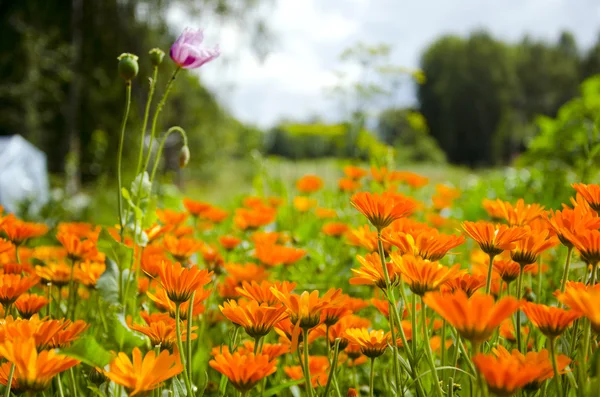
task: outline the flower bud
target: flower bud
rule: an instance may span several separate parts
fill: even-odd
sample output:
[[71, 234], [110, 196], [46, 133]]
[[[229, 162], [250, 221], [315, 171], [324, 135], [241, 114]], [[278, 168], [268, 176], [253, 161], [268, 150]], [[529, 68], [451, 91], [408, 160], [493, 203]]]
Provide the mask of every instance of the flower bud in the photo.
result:
[[119, 60], [118, 69], [119, 73], [124, 80], [129, 81], [136, 77], [139, 71], [138, 58], [136, 55], [128, 53], [122, 53], [117, 59]]
[[186, 167], [190, 159], [190, 152], [189, 147], [186, 145], [181, 148], [179, 156], [179, 164], [180, 168], [182, 168]]
[[356, 389], [352, 388], [349, 388], [346, 395], [348, 397], [357, 397], [359, 395]]
[[95, 368], [92, 368], [89, 373], [88, 376], [88, 380], [93, 384], [97, 386], [103, 383], [107, 380], [107, 378], [103, 373], [99, 371]]
[[149, 51], [149, 57], [152, 65], [155, 67], [159, 66], [162, 62], [165, 55], [164, 51], [158, 48], [155, 48]]

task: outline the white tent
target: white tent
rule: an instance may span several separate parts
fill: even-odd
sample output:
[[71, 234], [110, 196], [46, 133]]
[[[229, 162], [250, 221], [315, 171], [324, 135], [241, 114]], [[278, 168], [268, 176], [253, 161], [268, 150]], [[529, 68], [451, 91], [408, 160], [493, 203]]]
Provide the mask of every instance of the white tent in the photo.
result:
[[27, 200], [32, 200], [32, 209], [37, 210], [49, 200], [49, 187], [46, 158], [45, 154], [19, 135], [0, 136], [0, 204], [9, 212], [16, 211], [20, 202]]

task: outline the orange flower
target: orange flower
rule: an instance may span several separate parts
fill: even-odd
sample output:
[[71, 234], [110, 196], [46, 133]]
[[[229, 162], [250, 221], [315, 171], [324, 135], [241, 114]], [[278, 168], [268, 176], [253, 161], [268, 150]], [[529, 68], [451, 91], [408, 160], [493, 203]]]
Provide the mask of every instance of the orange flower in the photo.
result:
[[328, 222], [323, 225], [322, 229], [321, 229], [323, 233], [329, 236], [335, 237], [339, 237], [346, 233], [349, 229], [349, 227], [347, 224], [340, 222]]
[[19, 246], [31, 238], [34, 238], [42, 236], [47, 233], [48, 227], [44, 224], [34, 223], [22, 221], [11, 215], [7, 216], [0, 224], [0, 229], [15, 246]]
[[[261, 354], [268, 356], [270, 361], [272, 361], [278, 357], [289, 352], [289, 346], [282, 344], [276, 344], [264, 343], [261, 347]], [[255, 342], [251, 340], [247, 340], [243, 342], [243, 347], [238, 348], [239, 354], [244, 354], [253, 353], [254, 349]]]
[[296, 196], [293, 200], [293, 205], [296, 210], [300, 212], [306, 212], [315, 207], [316, 207], [318, 203], [316, 199], [314, 199], [304, 196]]
[[321, 322], [327, 326], [331, 326], [337, 323], [342, 317], [352, 314], [352, 310], [350, 309], [349, 296], [342, 294], [339, 299], [339, 304], [336, 306], [324, 309], [321, 313]]
[[451, 293], [457, 290], [461, 290], [465, 292], [468, 297], [470, 297], [479, 289], [485, 286], [486, 282], [486, 277], [481, 275], [473, 275], [465, 273], [447, 281], [441, 286], [440, 290], [443, 292], [449, 292]]
[[[374, 252], [378, 251], [378, 232], [370, 230], [369, 225], [364, 225], [356, 229], [350, 229], [346, 235], [346, 238], [349, 244], [355, 246], [362, 246], [370, 252]], [[383, 243], [385, 252], [389, 252], [390, 244], [384, 240]]]
[[240, 208], [236, 210], [233, 220], [237, 227], [243, 230], [250, 229], [256, 229], [262, 226], [268, 225], [274, 221], [276, 216], [276, 209], [268, 207], [261, 207], [263, 208], [252, 209]]
[[323, 187], [323, 180], [319, 177], [315, 175], [306, 175], [297, 180], [296, 185], [297, 190], [303, 193], [313, 193], [319, 190]]
[[105, 263], [97, 262], [86, 261], [78, 263], [74, 270], [74, 279], [89, 288], [94, 288], [97, 282], [102, 275], [106, 271], [106, 267]]
[[600, 228], [600, 217], [598, 217], [597, 213], [583, 206], [578, 206], [573, 209], [568, 208], [564, 208], [563, 211], [550, 212], [551, 216], [547, 221], [550, 227], [556, 234], [562, 244], [568, 247], [572, 247], [573, 243], [570, 240], [570, 236], [575, 235], [581, 230], [591, 230]]
[[259, 382], [264, 378], [276, 372], [276, 361], [270, 359], [269, 355], [250, 353], [243, 355], [237, 352], [232, 354], [226, 351], [221, 354], [217, 354], [209, 363], [210, 366], [227, 377], [232, 385], [241, 392], [246, 392], [252, 389]]
[[[374, 285], [382, 289], [386, 289], [386, 283], [384, 271], [381, 262], [379, 254], [375, 252], [364, 257], [359, 255], [355, 256], [362, 266], [358, 269], [350, 269], [356, 275], [350, 279], [349, 282], [352, 285]], [[393, 262], [387, 262], [386, 265], [391, 285], [395, 285], [399, 283], [400, 279], [400, 274], [396, 263], [392, 261]]]
[[275, 324], [287, 317], [286, 308], [282, 306], [276, 307], [271, 307], [263, 304], [259, 305], [256, 301], [245, 301], [243, 300], [238, 303], [231, 299], [229, 302], [225, 302], [223, 306], [219, 306], [219, 308], [225, 317], [226, 317], [235, 324], [243, 327], [248, 335], [254, 338], [259, 338], [267, 335], [273, 328]]
[[52, 349], [68, 347], [71, 343], [78, 339], [83, 332], [89, 328], [89, 324], [82, 320], [78, 320], [74, 322], [67, 320], [58, 320], [61, 324], [62, 329], [61, 329], [54, 335], [49, 343], [46, 347]]
[[517, 279], [519, 275], [521, 270], [521, 266], [516, 262], [511, 259], [505, 259], [501, 260], [495, 260], [493, 264], [493, 268], [496, 273], [501, 277], [504, 282], [509, 283]]
[[521, 308], [531, 322], [545, 335], [550, 338], [554, 338], [560, 336], [573, 321], [581, 316], [581, 313], [573, 310], [569, 311], [556, 307], [552, 307], [541, 304], [537, 304], [529, 302], [525, 302]]
[[221, 208], [214, 206], [204, 212], [200, 216], [200, 218], [213, 223], [221, 223], [229, 216], [229, 212]]
[[71, 266], [68, 265], [62, 262], [57, 263], [52, 263], [46, 266], [36, 266], [35, 269], [37, 275], [45, 282], [49, 282], [58, 287], [61, 288], [69, 284], [71, 275]]
[[470, 298], [462, 291], [458, 290], [451, 294], [443, 294], [438, 292], [428, 293], [423, 298], [424, 302], [456, 329], [462, 337], [476, 343], [481, 343], [488, 339], [492, 334], [495, 328], [500, 325], [502, 321], [519, 309], [521, 302], [510, 296], [504, 297], [495, 303], [492, 295], [475, 294]]
[[[141, 333], [147, 336], [150, 340], [152, 346], [159, 346], [163, 349], [170, 350], [177, 344], [176, 321], [167, 314], [157, 314], [151, 315], [146, 312], [140, 312], [140, 314], [146, 323], [146, 325], [140, 325], [132, 323], [131, 317], [128, 317], [127, 322], [128, 326], [133, 330]], [[181, 333], [182, 341], [186, 341], [187, 335], [184, 322], [184, 328]], [[192, 340], [196, 339], [197, 335], [192, 332], [191, 337]], [[192, 327], [194, 330], [196, 327]]]
[[305, 250], [287, 246], [274, 244], [257, 244], [255, 248], [255, 256], [264, 264], [269, 266], [290, 265], [302, 259], [306, 254]]
[[170, 354], [168, 350], [162, 350], [158, 356], [153, 350], [149, 351], [143, 358], [140, 349], [136, 347], [132, 353], [132, 360], [124, 353], [119, 353], [109, 365], [109, 370], [103, 372], [110, 380], [119, 385], [124, 386], [130, 396], [142, 395], [161, 386], [163, 382], [179, 374], [184, 370], [180, 360], [179, 354]]
[[14, 244], [10, 241], [3, 238], [0, 238], [0, 254], [5, 253], [12, 252], [10, 251], [14, 250]]
[[[176, 306], [174, 302], [169, 299], [165, 290], [159, 287], [154, 293], [146, 290], [146, 295], [151, 299], [160, 310], [168, 311], [170, 316], [175, 319], [176, 315]], [[193, 316], [195, 316], [203, 313], [205, 309], [203, 303], [211, 294], [212, 290], [205, 290], [201, 288], [195, 291], [193, 305]], [[180, 320], [186, 320], [190, 301], [182, 302], [180, 309]]]
[[0, 303], [5, 306], [9, 305], [15, 302], [19, 296], [20, 296], [32, 287], [36, 285], [40, 280], [37, 276], [32, 276], [24, 277], [20, 275], [12, 274], [0, 274]]
[[549, 237], [549, 230], [537, 230], [529, 228], [527, 230], [528, 234], [522, 239], [516, 242], [515, 247], [510, 254], [512, 259], [523, 267], [530, 264], [537, 262], [539, 255], [544, 251], [557, 245], [559, 240], [555, 237]]
[[324, 208], [317, 208], [315, 211], [316, 216], [321, 219], [337, 218], [337, 213], [334, 209]]
[[600, 211], [600, 186], [593, 184], [575, 183], [571, 185], [585, 200], [589, 204], [592, 209], [596, 211]]
[[600, 333], [600, 285], [593, 287], [586, 287], [576, 283], [567, 283], [565, 292], [557, 296], [558, 300], [575, 311], [581, 314], [590, 320], [591, 325], [595, 332]]
[[393, 221], [410, 215], [416, 209], [416, 205], [413, 201], [388, 192], [381, 194], [366, 192], [360, 192], [353, 195], [351, 199], [351, 204], [368, 219], [375, 228], [380, 231], [390, 225]]
[[159, 220], [163, 225], [167, 225], [176, 226], [181, 224], [185, 222], [189, 214], [185, 212], [180, 212], [169, 209], [157, 209], [156, 214]]
[[579, 252], [582, 258], [586, 263], [594, 265], [600, 262], [600, 231], [596, 230], [580, 230], [573, 234], [566, 232], [568, 238]]
[[464, 236], [454, 235], [448, 235], [440, 233], [437, 229], [428, 228], [409, 233], [387, 234], [384, 239], [391, 244], [399, 248], [401, 254], [411, 254], [427, 260], [437, 261], [443, 258], [449, 250], [462, 244], [465, 240]]
[[415, 173], [407, 171], [393, 171], [389, 174], [388, 181], [396, 181], [403, 182], [410, 186], [414, 188], [419, 188], [424, 186], [429, 183], [429, 179]]
[[360, 182], [356, 180], [349, 178], [340, 178], [338, 181], [338, 187], [340, 191], [345, 192], [353, 192], [359, 190], [361, 186]]
[[[8, 379], [10, 375], [10, 371], [13, 363], [8, 362], [4, 362], [0, 367], [0, 384], [7, 386], [8, 384]], [[23, 388], [19, 383], [17, 377], [13, 373], [11, 385], [11, 392], [16, 395], [20, 395], [26, 391]]]
[[184, 206], [189, 213], [194, 216], [198, 216], [211, 208], [211, 204], [204, 202], [200, 201], [196, 201], [189, 198], [183, 198], [182, 202]]
[[343, 171], [344, 173], [347, 177], [352, 179], [357, 180], [361, 179], [368, 174], [368, 171], [359, 167], [358, 167], [350, 165], [344, 167]]
[[273, 293], [271, 289], [274, 288], [285, 295], [289, 294], [295, 287], [296, 283], [286, 281], [280, 282], [272, 282], [264, 280], [260, 284], [255, 281], [249, 282], [244, 281], [241, 287], [237, 287], [236, 290], [240, 295], [248, 299], [253, 300], [260, 304], [266, 304], [270, 306], [274, 306], [280, 302], [278, 298]]
[[369, 331], [364, 328], [351, 328], [346, 330], [346, 337], [351, 343], [355, 343], [359, 345], [363, 354], [370, 358], [375, 358], [380, 356], [384, 353], [388, 346], [389, 334], [384, 332], [383, 330], [375, 330]]
[[161, 268], [159, 273], [161, 284], [170, 300], [178, 304], [188, 301], [194, 291], [206, 285], [212, 281], [210, 277], [214, 274], [205, 270], [201, 270], [196, 267], [184, 268], [178, 262], [173, 265], [169, 264], [164, 264]]
[[504, 219], [512, 226], [523, 226], [531, 224], [535, 220], [544, 216], [544, 207], [537, 204], [525, 204], [524, 199], [519, 199], [514, 206], [510, 203], [498, 199], [494, 202], [484, 201], [484, 205], [492, 217], [496, 219]]
[[[326, 385], [328, 379], [329, 367], [329, 361], [327, 357], [323, 356], [309, 356], [309, 370], [311, 378], [311, 383], [314, 388]], [[304, 378], [304, 375], [301, 366], [290, 366], [284, 367], [284, 371], [292, 380], [299, 380]]]
[[39, 312], [43, 307], [49, 303], [49, 301], [46, 297], [38, 295], [25, 293], [18, 298], [15, 302], [15, 306], [20, 314], [23, 318], [28, 319], [33, 315]]
[[219, 242], [224, 249], [230, 251], [236, 248], [242, 241], [240, 238], [234, 236], [228, 235], [224, 235], [219, 237]]
[[155, 224], [152, 226], [144, 230], [148, 239], [148, 243], [151, 243], [157, 240], [161, 237], [166, 233], [167, 233], [173, 229], [173, 225], [165, 225]]
[[505, 225], [495, 225], [489, 222], [479, 221], [477, 222], [463, 222], [462, 226], [466, 234], [478, 243], [481, 249], [489, 255], [495, 256], [507, 250], [512, 250], [515, 246], [515, 242], [523, 238], [527, 235], [527, 231], [523, 228], [517, 227], [509, 227]]
[[486, 382], [490, 391], [499, 396], [511, 396], [528, 384], [535, 381], [540, 374], [540, 368], [533, 366], [529, 366], [522, 365], [519, 359], [513, 356], [501, 356], [477, 354], [473, 358], [473, 362]]
[[98, 261], [104, 261], [104, 257], [103, 254], [99, 253], [95, 241], [89, 239], [81, 240], [77, 235], [66, 233], [61, 233], [59, 232], [56, 237], [61, 244], [66, 250], [69, 258], [74, 261], [79, 261], [88, 259], [93, 260], [102, 259]]
[[337, 307], [340, 303], [340, 298], [342, 293], [342, 289], [330, 289], [323, 297], [319, 298], [319, 292], [315, 290], [311, 292], [305, 291], [300, 295], [289, 293], [285, 294], [272, 286], [271, 291], [287, 309], [292, 323], [305, 330], [313, 328], [320, 324], [320, 320], [321, 312], [326, 308]]
[[57, 232], [62, 233], [73, 234], [77, 236], [81, 239], [90, 239], [97, 242], [101, 228], [102, 227], [84, 222], [60, 222], [57, 228]]
[[396, 266], [398, 271], [413, 293], [422, 296], [427, 292], [437, 290], [443, 284], [449, 280], [458, 276], [460, 265], [458, 264], [450, 268], [441, 265], [437, 262], [433, 262], [409, 255], [402, 256], [395, 252], [391, 256], [392, 261]]
[[[516, 334], [514, 326], [512, 319], [508, 318], [502, 322], [500, 326], [499, 332], [500, 336], [512, 343], [516, 343]], [[529, 333], [529, 326], [521, 326], [521, 333], [526, 337]], [[529, 347], [531, 347], [532, 341], [530, 338]]]
[[269, 274], [262, 266], [254, 264], [250, 262], [242, 265], [240, 264], [231, 263], [225, 264], [225, 268], [229, 275], [240, 282], [247, 281], [255, 281], [259, 282], [267, 278]]
[[174, 236], [170, 235], [165, 235], [163, 239], [164, 248], [178, 261], [184, 263], [188, 261], [191, 256], [200, 251], [203, 247], [203, 243], [193, 238], [189, 237], [184, 237], [178, 238]]
[[[346, 330], [352, 328], [367, 328], [371, 326], [371, 322], [367, 319], [350, 314], [341, 318], [339, 321], [329, 327], [329, 343], [333, 348], [336, 339], [340, 339], [339, 347], [340, 351], [345, 349], [348, 345], [349, 341], [346, 336]], [[315, 329], [315, 333], [320, 336], [326, 336], [326, 330], [320, 327]]]
[[372, 178], [377, 182], [383, 185], [388, 181], [389, 174], [389, 170], [385, 167], [382, 167], [378, 168], [374, 166], [371, 166], [370, 170]]
[[18, 381], [20, 390], [39, 392], [48, 388], [54, 376], [78, 364], [79, 360], [58, 354], [53, 350], [44, 350], [38, 353], [35, 342], [32, 338], [24, 338], [22, 337], [15, 340], [6, 341], [0, 345], [0, 354], [15, 366], [14, 375]]

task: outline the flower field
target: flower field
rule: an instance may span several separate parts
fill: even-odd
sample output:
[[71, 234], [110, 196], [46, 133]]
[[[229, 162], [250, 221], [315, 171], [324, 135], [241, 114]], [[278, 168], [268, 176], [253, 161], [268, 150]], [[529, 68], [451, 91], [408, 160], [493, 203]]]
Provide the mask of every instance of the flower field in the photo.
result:
[[[179, 164], [185, 168], [191, 156], [185, 130], [176, 125], [157, 137], [157, 121], [178, 73], [204, 65], [219, 56], [219, 50], [202, 47], [202, 31], [187, 30], [173, 45], [170, 55], [176, 67], [150, 119], [157, 70], [166, 54], [155, 48], [148, 57], [154, 69], [142, 130], [135, 179], [125, 184], [122, 176], [123, 138], [127, 130], [132, 84], [139, 70], [135, 54], [119, 56], [119, 71], [124, 82], [126, 100], [117, 163], [118, 202], [110, 225], [63, 221], [53, 225], [28, 221], [0, 209], [0, 315], [0, 382], [4, 395], [73, 396], [423, 396], [600, 396], [600, 367], [597, 335], [600, 331], [600, 290], [597, 278], [600, 249], [600, 185], [575, 183], [569, 187], [572, 199], [555, 209], [532, 202], [485, 198], [475, 204], [486, 216], [471, 220], [473, 198], [451, 183], [436, 183], [418, 173], [356, 163], [337, 170], [341, 177], [326, 183], [322, 175], [306, 174], [272, 196], [266, 183], [233, 203], [200, 201], [189, 196], [163, 207], [157, 195], [156, 171], [161, 156], [152, 156], [153, 143], [161, 153], [167, 137], [174, 132], [183, 138]], [[150, 126], [150, 148], [145, 151], [146, 127]]]

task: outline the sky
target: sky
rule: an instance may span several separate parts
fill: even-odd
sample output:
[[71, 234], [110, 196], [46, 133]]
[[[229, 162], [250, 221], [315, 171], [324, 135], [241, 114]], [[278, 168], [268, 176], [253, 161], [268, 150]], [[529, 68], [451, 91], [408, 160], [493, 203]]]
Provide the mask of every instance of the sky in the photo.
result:
[[[335, 73], [345, 67], [339, 60], [340, 52], [360, 41], [369, 44], [387, 43], [392, 47], [390, 63], [410, 68], [418, 68], [420, 55], [428, 45], [444, 34], [467, 35], [474, 30], [485, 29], [498, 38], [508, 41], [518, 41], [526, 34], [539, 39], [555, 41], [562, 30], [569, 30], [574, 34], [580, 47], [587, 48], [594, 44], [600, 32], [600, 1], [596, 0], [310, 0], [267, 0], [261, 11], [267, 18], [274, 40], [268, 55], [262, 62], [246, 44], [247, 34], [234, 24], [222, 25], [209, 21], [200, 21], [205, 28], [207, 45], [219, 43], [222, 53], [222, 57], [198, 70], [202, 80], [217, 96], [222, 104], [240, 120], [266, 129], [285, 119], [306, 120], [315, 115], [334, 121], [343, 115], [338, 101], [325, 93], [339, 81]], [[412, 105], [415, 101], [414, 86], [404, 82], [396, 94], [399, 104]], [[351, 68], [346, 71], [352, 76], [359, 72]], [[175, 13], [174, 19], [186, 18]]]

